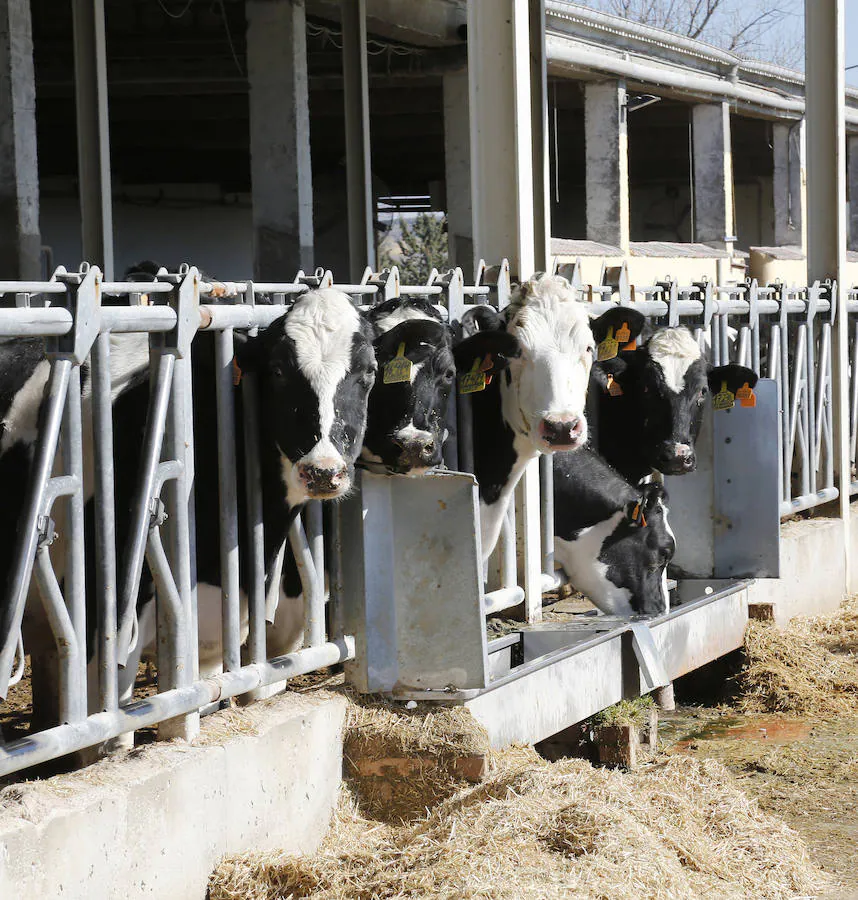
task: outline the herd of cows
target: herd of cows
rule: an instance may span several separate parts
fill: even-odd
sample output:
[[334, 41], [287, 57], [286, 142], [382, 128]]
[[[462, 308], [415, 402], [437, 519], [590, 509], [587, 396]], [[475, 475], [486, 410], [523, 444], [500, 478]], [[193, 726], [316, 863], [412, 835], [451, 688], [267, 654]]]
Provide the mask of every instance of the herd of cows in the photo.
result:
[[[352, 490], [355, 465], [399, 475], [421, 476], [441, 465], [450, 393], [457, 389], [472, 397], [474, 473], [479, 485], [482, 550], [486, 560], [497, 543], [506, 506], [527, 464], [541, 454], [554, 455], [555, 556], [571, 583], [604, 612], [625, 616], [662, 612], [667, 601], [666, 570], [675, 550], [665, 491], [653, 473], [682, 474], [695, 469], [695, 447], [707, 394], [755, 386], [756, 374], [737, 364], [711, 368], [691, 332], [683, 326], [651, 328], [647, 319], [631, 308], [617, 307], [594, 319], [564, 277], [536, 276], [515, 288], [510, 306], [499, 312], [486, 304], [470, 308], [459, 323], [447, 324], [429, 301], [403, 296], [360, 311], [348, 296], [330, 287], [301, 293], [281, 317], [252, 337], [236, 333], [235, 372], [256, 374], [261, 426], [260, 443], [266, 574], [269, 582], [292, 521], [309, 499], [335, 500]], [[221, 661], [221, 576], [218, 523], [214, 346], [211, 334], [199, 332], [194, 343], [193, 377], [200, 674], [216, 671]], [[0, 580], [8, 582], [49, 366], [44, 340], [21, 338], [0, 343], [0, 474], [6, 510], [0, 521]], [[112, 355], [117, 554], [122, 559], [149, 401], [148, 352], [145, 336], [122, 336]], [[34, 705], [52, 713], [53, 638], [34, 588], [24, 617], [23, 644], [32, 657]], [[284, 567], [276, 611], [267, 627], [268, 656], [280, 655], [301, 646], [304, 616], [295, 569]], [[154, 587], [145, 574], [138, 603], [139, 636], [121, 676], [121, 694], [129, 696], [138, 658], [155, 646]], [[599, 450], [591, 448], [586, 412], [589, 391]], [[239, 493], [243, 491], [244, 441], [237, 440]], [[125, 279], [151, 280], [150, 266], [140, 266]], [[88, 607], [89, 643], [93, 647], [94, 607]], [[237, 421], [241, 423], [242, 387], [236, 388]], [[62, 579], [62, 554], [54, 554], [57, 576]], [[82, 374], [86, 406], [89, 374], [85, 365]], [[252, 575], [241, 567], [242, 592]], [[247, 626], [246, 597], [242, 594], [243, 629]], [[87, 506], [87, 529], [93, 521], [91, 501]], [[87, 583], [90, 604], [95, 585]]]

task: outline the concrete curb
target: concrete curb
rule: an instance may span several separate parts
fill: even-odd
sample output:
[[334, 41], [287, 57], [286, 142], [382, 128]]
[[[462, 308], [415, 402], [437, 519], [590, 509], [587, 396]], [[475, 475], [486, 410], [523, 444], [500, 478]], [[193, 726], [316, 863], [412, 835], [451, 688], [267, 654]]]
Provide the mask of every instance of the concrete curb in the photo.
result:
[[210, 873], [222, 855], [252, 849], [281, 848], [292, 852], [312, 851], [320, 842], [335, 806], [342, 773], [342, 733], [347, 701], [337, 694], [312, 695], [285, 694], [242, 710], [229, 710], [206, 719], [202, 736], [190, 746], [181, 742], [155, 744], [115, 759], [108, 759], [79, 772], [12, 786], [0, 791], [0, 897], [54, 897], [108, 900], [204, 898]]

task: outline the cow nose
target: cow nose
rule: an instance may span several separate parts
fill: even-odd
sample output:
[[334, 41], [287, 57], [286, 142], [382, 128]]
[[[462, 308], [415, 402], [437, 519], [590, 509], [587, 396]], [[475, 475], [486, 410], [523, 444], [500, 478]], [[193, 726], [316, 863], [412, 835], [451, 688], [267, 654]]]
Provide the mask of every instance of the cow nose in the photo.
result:
[[583, 418], [579, 416], [545, 416], [540, 423], [540, 436], [547, 445], [559, 447], [579, 444], [584, 433], [585, 427]]
[[441, 461], [437, 451], [437, 444], [432, 437], [425, 439], [412, 439], [406, 440], [394, 438], [394, 442], [402, 449], [401, 462], [407, 468], [424, 467], [434, 465]]
[[693, 469], [695, 462], [695, 457], [693, 449], [688, 444], [675, 444], [675, 455], [677, 460], [684, 470], [688, 470]]
[[336, 493], [342, 490], [348, 484], [348, 469], [340, 461], [324, 459], [312, 464], [300, 465], [298, 469], [300, 478], [310, 495], [322, 495]]

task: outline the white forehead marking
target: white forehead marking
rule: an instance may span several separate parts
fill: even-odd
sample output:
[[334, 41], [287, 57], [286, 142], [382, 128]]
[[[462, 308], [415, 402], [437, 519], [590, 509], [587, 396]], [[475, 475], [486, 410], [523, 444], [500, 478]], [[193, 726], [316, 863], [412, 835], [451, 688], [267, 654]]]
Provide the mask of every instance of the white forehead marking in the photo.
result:
[[667, 387], [675, 393], [679, 393], [683, 390], [686, 374], [691, 365], [702, 356], [700, 347], [688, 330], [682, 326], [657, 331], [648, 342], [647, 347], [650, 357], [661, 367]]
[[438, 320], [420, 309], [409, 306], [402, 306], [383, 316], [375, 320], [375, 325], [379, 333], [385, 333], [403, 322], [410, 320], [424, 320], [437, 322]]
[[575, 355], [582, 355], [593, 342], [586, 306], [578, 302], [576, 291], [563, 276], [546, 276], [538, 280], [527, 282], [521, 287], [519, 297], [512, 303], [509, 329], [520, 341], [524, 355], [531, 355], [543, 349], [554, 349]]

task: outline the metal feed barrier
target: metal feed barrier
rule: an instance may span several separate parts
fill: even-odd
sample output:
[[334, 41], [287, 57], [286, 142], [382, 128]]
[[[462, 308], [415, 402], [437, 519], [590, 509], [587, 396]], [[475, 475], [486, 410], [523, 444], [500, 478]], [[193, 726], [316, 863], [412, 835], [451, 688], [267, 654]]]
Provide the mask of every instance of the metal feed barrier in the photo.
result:
[[[362, 488], [348, 501], [331, 506], [327, 565], [320, 503], [310, 503], [288, 536], [301, 576], [305, 607], [305, 647], [278, 659], [266, 657], [265, 621], [272, 599], [265, 596], [257, 411], [252, 374], [241, 378], [244, 422], [238, 428], [233, 403], [233, 332], [264, 327], [280, 315], [291, 298], [319, 285], [338, 287], [363, 307], [399, 295], [428, 296], [453, 324], [473, 305], [488, 302], [501, 309], [510, 301], [509, 269], [505, 262], [491, 271], [480, 265], [470, 286], [459, 269], [431, 274], [426, 285], [401, 286], [397, 271], [364, 274], [360, 284], [336, 284], [325, 270], [279, 284], [201, 282], [196, 269], [160, 274], [154, 283], [104, 283], [94, 266], [71, 274], [59, 269], [49, 283], [0, 283], [0, 292], [16, 304], [0, 310], [0, 335], [45, 337], [51, 373], [13, 578], [0, 624], [0, 693], [4, 696], [23, 659], [20, 626], [33, 573], [60, 655], [61, 725], [0, 747], [1, 775], [158, 723], [160, 736], [193, 735], [199, 710], [344, 660], [348, 678], [360, 689], [465, 702], [484, 717], [498, 717], [494, 735], [534, 739], [618, 700], [616, 674], [605, 674], [603, 687], [587, 686], [546, 719], [514, 727], [502, 700], [544, 679], [603, 675], [589, 654], [616, 654], [627, 675], [631, 658], [640, 690], [651, 690], [741, 641], [742, 567], [767, 575], [765, 553], [736, 563], [736, 537], [714, 548], [704, 582], [680, 582], [680, 608], [644, 625], [585, 617], [559, 631], [543, 626], [487, 642], [485, 616], [523, 604], [526, 623], [540, 621], [542, 592], [554, 587], [552, 467], [543, 457], [538, 477], [525, 478], [505, 518], [497, 551], [484, 573], [480, 561], [468, 396], [451, 398], [445, 472], [418, 479], [361, 474]], [[832, 458], [831, 361], [832, 285], [795, 289], [755, 285], [627, 285], [583, 286], [578, 265], [563, 271], [591, 302], [594, 316], [619, 301], [665, 324], [688, 324], [716, 363], [739, 361], [774, 380], [766, 442], [782, 447], [766, 526], [754, 532], [777, 551], [776, 518], [836, 498]], [[193, 445], [190, 360], [196, 333], [216, 331], [215, 354], [224, 673], [200, 679], [197, 652]], [[125, 333], [149, 340], [151, 397], [129, 547], [119, 563], [115, 557], [110, 335]], [[98, 712], [87, 715], [85, 635], [83, 409], [80, 366], [90, 357], [93, 443], [99, 675]], [[144, 557], [158, 589], [158, 694], [120, 704], [120, 665], [139, 636], [135, 610]], [[742, 453], [756, 452], [738, 410], [707, 424], [708, 433], [729, 434], [734, 456], [718, 451], [721, 468], [741, 467]], [[248, 534], [238, 535], [235, 437], [244, 434]], [[695, 615], [720, 631], [702, 647], [672, 646], [670, 635], [685, 632]], [[248, 636], [242, 663], [238, 552], [249, 555]], [[66, 497], [65, 560], [52, 560], [52, 506]], [[424, 557], [412, 550], [433, 544], [437, 522], [419, 511], [448, 509], [449, 541]], [[858, 317], [852, 334], [852, 450], [854, 462], [858, 413]], [[730, 514], [729, 499], [702, 512], [710, 520]], [[427, 617], [412, 614], [431, 605], [424, 588], [432, 575], [431, 602], [444, 602]], [[325, 569], [330, 583], [330, 635], [325, 632]], [[103, 296], [128, 298], [124, 305], [102, 305]], [[850, 296], [850, 313], [858, 313], [858, 296]]]

